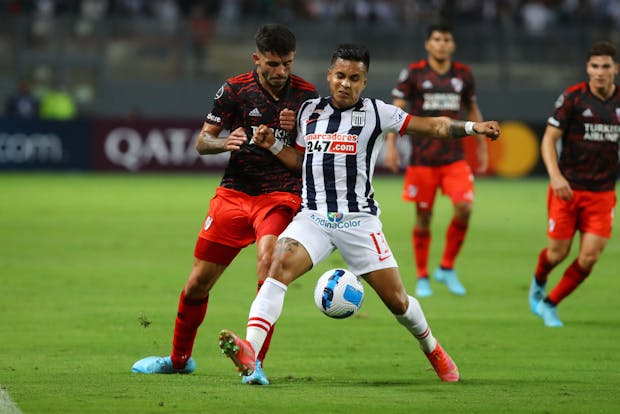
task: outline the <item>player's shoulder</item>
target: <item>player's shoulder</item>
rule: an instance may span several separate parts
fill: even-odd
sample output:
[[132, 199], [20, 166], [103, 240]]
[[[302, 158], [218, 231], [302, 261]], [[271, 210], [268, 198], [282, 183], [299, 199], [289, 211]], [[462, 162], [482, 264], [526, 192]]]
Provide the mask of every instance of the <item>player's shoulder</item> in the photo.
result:
[[428, 62], [425, 58], [420, 60], [409, 63], [408, 68], [411, 71], [421, 70], [427, 68], [428, 66]]
[[471, 67], [468, 65], [464, 63], [457, 61], [453, 61], [453, 67], [455, 71], [463, 72], [467, 72], [471, 73], [472, 71]]
[[564, 93], [567, 95], [573, 95], [585, 93], [588, 91], [588, 87], [587, 82], [583, 81], [576, 84], [570, 86], [565, 89]]
[[233, 85], [239, 85], [254, 82], [254, 73], [255, 72], [252, 71], [241, 74], [228, 78], [226, 82], [232, 86]]
[[310, 91], [316, 91], [316, 87], [310, 82], [296, 75], [291, 74], [290, 77], [290, 83], [291, 87], [296, 89]]

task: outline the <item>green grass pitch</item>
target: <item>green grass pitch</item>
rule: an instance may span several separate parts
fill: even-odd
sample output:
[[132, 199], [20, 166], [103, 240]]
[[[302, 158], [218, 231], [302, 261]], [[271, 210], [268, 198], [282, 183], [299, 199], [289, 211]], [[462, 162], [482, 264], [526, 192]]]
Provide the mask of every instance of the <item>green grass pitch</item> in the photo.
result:
[[[620, 236], [615, 234], [590, 278], [558, 308], [566, 327], [549, 329], [527, 309], [527, 292], [538, 253], [546, 241], [546, 180], [478, 179], [473, 221], [456, 269], [469, 293], [464, 297], [451, 296], [443, 286], [432, 284], [436, 295], [420, 300], [434, 334], [459, 365], [463, 381], [450, 385], [439, 381], [413, 339], [390, 315], [367, 285], [365, 302], [358, 316], [345, 320], [332, 320], [320, 314], [313, 302], [313, 284], [323, 270], [343, 264], [337, 253], [290, 287], [265, 367], [272, 384], [267, 387], [243, 386], [231, 363], [218, 351], [217, 332], [224, 327], [244, 333], [249, 306], [255, 294], [254, 245], [244, 250], [213, 289], [206, 319], [198, 334], [194, 354], [198, 367], [193, 375], [149, 376], [130, 373], [132, 363], [143, 356], [169, 354], [177, 302], [191, 265], [195, 239], [220, 175], [109, 175], [0, 173], [0, 400], [0, 411], [11, 399], [22, 413], [449, 413], [610, 413], [620, 408]], [[400, 200], [401, 177], [377, 177], [375, 184], [387, 238], [398, 260], [408, 291], [414, 292], [414, 270], [410, 239], [414, 206]], [[447, 198], [440, 197], [434, 217], [430, 267], [437, 265], [451, 208]], [[549, 283], [554, 285], [575, 254], [578, 238], [569, 259], [553, 272]]]

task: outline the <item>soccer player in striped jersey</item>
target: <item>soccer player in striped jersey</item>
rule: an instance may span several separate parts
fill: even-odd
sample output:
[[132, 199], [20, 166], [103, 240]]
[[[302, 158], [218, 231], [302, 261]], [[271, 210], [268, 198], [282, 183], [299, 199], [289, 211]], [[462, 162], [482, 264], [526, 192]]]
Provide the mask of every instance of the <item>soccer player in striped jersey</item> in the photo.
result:
[[[608, 41], [601, 41], [592, 45], [589, 51], [586, 69], [589, 80], [567, 88], [557, 99], [553, 115], [548, 119], [541, 145], [541, 152], [549, 177], [547, 208], [548, 218], [548, 245], [540, 251], [529, 293], [529, 303], [531, 311], [543, 319], [545, 326], [560, 327], [564, 325], [557, 313], [556, 306], [575, 290], [589, 276], [600, 257], [610, 238], [616, 201], [615, 184], [617, 177], [618, 156], [620, 132], [620, 94], [615, 79], [619, 69], [616, 46]], [[549, 293], [544, 293], [550, 272], [567, 257], [577, 230], [581, 238], [577, 258], [567, 267], [559, 281]], [[557, 145], [561, 141], [561, 152], [558, 156]]]
[[483, 134], [495, 139], [500, 135], [497, 122], [463, 122], [444, 117], [426, 118], [413, 116], [397, 107], [376, 99], [362, 98], [361, 94], [366, 86], [370, 60], [368, 50], [363, 46], [347, 44], [338, 47], [333, 54], [327, 77], [330, 96], [306, 101], [300, 108], [297, 119], [297, 136], [294, 147], [286, 146], [275, 140], [272, 131], [266, 126], [260, 126], [252, 139], [256, 144], [273, 152], [284, 164], [301, 170], [303, 179], [302, 208], [278, 239], [272, 264], [264, 284], [251, 306], [245, 339], [240, 339], [231, 330], [221, 330], [219, 339], [220, 347], [244, 376], [255, 370], [255, 355], [261, 349], [269, 331], [280, 315], [288, 285], [328, 257], [337, 248], [350, 270], [365, 279], [400, 323], [418, 340], [423, 351], [442, 380], [453, 382], [459, 379], [458, 368], [432, 334], [418, 301], [407, 293], [403, 285], [396, 262], [382, 231], [379, 205], [374, 198], [372, 179], [376, 160], [384, 142], [383, 135], [386, 131], [396, 131], [401, 135], [408, 133], [420, 133], [442, 139], [455, 139], [474, 133]]
[[[301, 177], [298, 171], [290, 169], [268, 150], [255, 145], [248, 140], [260, 126], [270, 128], [279, 144], [293, 144], [296, 111], [305, 100], [319, 96], [314, 86], [291, 72], [296, 46], [295, 36], [287, 27], [271, 23], [260, 28], [256, 35], [256, 49], [253, 55], [255, 70], [228, 79], [216, 94], [213, 107], [207, 116], [196, 142], [196, 149], [201, 155], [230, 152], [229, 164], [211, 202], [195, 246], [193, 267], [180, 297], [175, 325], [171, 355], [166, 357], [151, 356], [137, 361], [132, 368], [133, 373], [192, 373], [196, 364], [191, 356], [197, 331], [206, 314], [210, 290], [242, 248], [257, 242], [257, 256], [256, 271], [260, 290], [270, 265], [277, 237], [292, 219], [300, 204]], [[265, 385], [269, 383], [262, 367], [273, 329], [271, 329], [262, 349], [257, 351], [256, 371], [242, 379], [243, 383]], [[219, 137], [223, 130], [232, 131], [227, 137]]]
[[[431, 240], [431, 223], [436, 195], [438, 190], [451, 199], [454, 212], [446, 231], [442, 259], [433, 274], [435, 280], [446, 284], [450, 293], [463, 296], [467, 291], [457, 276], [454, 265], [466, 237], [473, 205], [474, 193], [474, 175], [465, 157], [463, 141], [436, 140], [429, 136], [417, 135], [410, 138], [412, 149], [405, 175], [402, 196], [403, 200], [416, 203], [416, 218], [412, 233], [412, 243], [417, 271], [416, 284], [416, 297], [427, 297], [433, 294], [429, 278], [428, 263]], [[392, 92], [393, 104], [420, 116], [446, 116], [456, 119], [465, 118], [472, 121], [482, 121], [482, 116], [476, 101], [474, 77], [470, 67], [451, 59], [456, 47], [451, 26], [443, 23], [429, 25], [425, 45], [428, 58], [412, 63], [401, 72], [398, 83]], [[385, 155], [386, 167], [398, 173], [400, 164], [395, 134], [388, 134]], [[485, 173], [488, 162], [486, 140], [484, 136], [476, 135], [478, 164], [477, 173]]]

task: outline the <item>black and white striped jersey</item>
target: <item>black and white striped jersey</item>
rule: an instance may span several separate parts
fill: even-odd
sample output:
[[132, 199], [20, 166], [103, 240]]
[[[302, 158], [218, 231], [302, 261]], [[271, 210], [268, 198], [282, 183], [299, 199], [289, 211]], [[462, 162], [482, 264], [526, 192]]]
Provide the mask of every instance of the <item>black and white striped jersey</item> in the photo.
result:
[[377, 99], [361, 98], [355, 106], [342, 111], [331, 106], [331, 97], [325, 97], [309, 100], [303, 103], [298, 113], [296, 146], [305, 152], [303, 167], [302, 209], [314, 210], [330, 213], [346, 213], [363, 212], [378, 216], [380, 212], [374, 193], [372, 181], [376, 160], [384, 143], [384, 132], [394, 131], [402, 135], [408, 124], [410, 115], [401, 109]]

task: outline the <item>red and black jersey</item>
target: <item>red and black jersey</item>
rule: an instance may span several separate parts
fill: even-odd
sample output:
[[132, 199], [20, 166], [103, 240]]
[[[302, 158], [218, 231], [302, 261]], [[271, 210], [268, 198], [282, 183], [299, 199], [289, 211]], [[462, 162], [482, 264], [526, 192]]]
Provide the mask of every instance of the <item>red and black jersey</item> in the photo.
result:
[[288, 145], [294, 145], [295, 133], [288, 133], [279, 126], [279, 114], [284, 108], [297, 112], [300, 106], [305, 100], [316, 98], [318, 94], [314, 85], [295, 75], [291, 75], [278, 100], [274, 99], [261, 85], [256, 71], [252, 71], [228, 79], [217, 92], [213, 106], [205, 121], [231, 131], [243, 126], [249, 141], [244, 143], [240, 150], [231, 152], [230, 158], [220, 185], [251, 195], [257, 195], [277, 191], [281, 191], [299, 194], [301, 190], [301, 176], [286, 167], [268, 150], [261, 148], [250, 142], [256, 128], [262, 124], [272, 128], [277, 139]]
[[565, 90], [556, 101], [554, 113], [548, 120], [548, 124], [562, 130], [563, 134], [561, 140], [561, 153], [559, 159], [559, 169], [570, 184], [572, 189], [592, 191], [609, 191], [614, 189], [617, 176], [618, 152], [618, 140], [620, 136], [620, 94], [616, 85], [614, 93], [610, 98], [604, 101], [596, 97], [590, 90], [587, 82], [581, 82]]
[[[475, 84], [473, 74], [469, 66], [453, 61], [449, 71], [443, 74], [439, 74], [432, 69], [427, 60], [423, 59], [410, 65], [401, 71], [398, 84], [392, 91], [392, 97], [408, 100], [410, 105], [410, 113], [417, 116], [446, 116], [456, 119], [462, 119], [466, 118], [470, 105], [475, 101]], [[412, 150], [409, 165], [436, 166], [449, 164], [464, 159], [463, 143], [459, 140], [441, 140], [419, 135], [411, 135]]]

